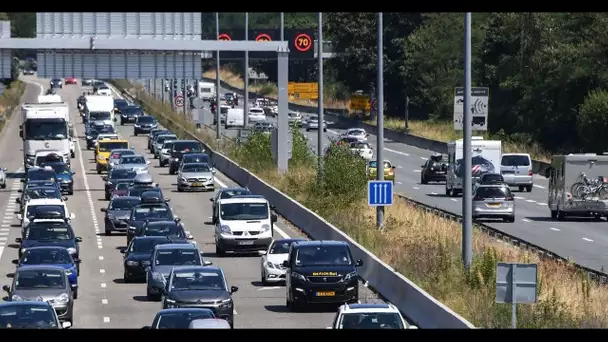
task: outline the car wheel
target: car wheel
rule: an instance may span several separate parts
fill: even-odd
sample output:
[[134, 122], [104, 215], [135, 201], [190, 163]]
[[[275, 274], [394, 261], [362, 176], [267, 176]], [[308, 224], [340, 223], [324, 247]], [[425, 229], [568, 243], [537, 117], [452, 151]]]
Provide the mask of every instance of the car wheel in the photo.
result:
[[6, 183], [2, 183], [4, 184], [0, 185], [1, 188], [4, 189], [6, 188]]
[[527, 187], [526, 185], [526, 190], [527, 192], [531, 192], [533, 187], [532, 185], [528, 185]]
[[75, 191], [72, 190], [68, 191], [68, 195], [70, 195], [70, 196], [74, 194], [74, 192]]
[[136, 132], [134, 132], [134, 136], [138, 136], [138, 133]]
[[132, 280], [125, 271], [123, 275], [124, 282], [127, 283], [131, 283], [132, 281]]
[[264, 272], [262, 269], [261, 274], [261, 283], [264, 287], [265, 286], [267, 285], [266, 277]]
[[120, 125], [123, 126], [124, 126], [124, 123], [121, 119]]
[[81, 274], [80, 269], [80, 263], [76, 264], [76, 266], [77, 274], [79, 275]]
[[182, 192], [185, 190], [181, 187], [177, 186], [177, 190], [178, 192]]
[[106, 236], [110, 236], [112, 235], [112, 231], [106, 228], [105, 230], [105, 234]]
[[78, 289], [74, 289], [76, 290], [73, 290], [73, 298], [76, 299], [78, 298]]
[[159, 159], [158, 155], [154, 154], [154, 159]]
[[97, 170], [97, 174], [101, 174], [102, 172], [100, 168], [98, 166], [96, 172]]
[[226, 256], [225, 255], [225, 251], [220, 247], [218, 243], [216, 243], [216, 255], [222, 257]]
[[306, 132], [309, 132], [311, 130], [308, 128], [306, 128]]
[[71, 152], [71, 158], [75, 158], [75, 152]]

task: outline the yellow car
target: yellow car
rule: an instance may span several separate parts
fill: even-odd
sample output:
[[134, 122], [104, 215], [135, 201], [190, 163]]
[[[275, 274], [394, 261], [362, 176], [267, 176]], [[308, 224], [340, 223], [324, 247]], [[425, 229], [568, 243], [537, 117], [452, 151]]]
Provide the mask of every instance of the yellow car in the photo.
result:
[[[384, 165], [384, 179], [386, 180], [395, 181], [395, 167], [393, 166], [392, 165], [390, 161], [386, 160], [385, 159], [383, 163]], [[377, 162], [374, 160], [368, 162], [367, 169], [368, 179], [371, 180], [375, 180], [376, 178], [377, 166]]]
[[108, 163], [111, 151], [117, 149], [129, 149], [129, 144], [127, 140], [100, 140], [96, 148], [95, 159], [96, 157], [96, 169], [98, 174], [108, 170]]

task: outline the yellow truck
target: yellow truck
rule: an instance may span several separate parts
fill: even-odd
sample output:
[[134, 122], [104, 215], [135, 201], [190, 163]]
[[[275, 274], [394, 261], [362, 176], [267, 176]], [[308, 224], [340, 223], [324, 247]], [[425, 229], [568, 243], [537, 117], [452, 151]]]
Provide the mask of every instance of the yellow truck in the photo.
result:
[[129, 149], [129, 144], [127, 140], [120, 140], [105, 140], [99, 141], [96, 150], [96, 169], [98, 174], [108, 170], [108, 163], [111, 151], [117, 149]]

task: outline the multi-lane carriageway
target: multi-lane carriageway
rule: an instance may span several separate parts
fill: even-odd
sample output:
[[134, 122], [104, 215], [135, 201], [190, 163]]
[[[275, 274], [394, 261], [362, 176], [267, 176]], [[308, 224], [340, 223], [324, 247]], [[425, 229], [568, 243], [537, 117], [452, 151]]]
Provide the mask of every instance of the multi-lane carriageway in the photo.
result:
[[[108, 236], [103, 235], [103, 217], [100, 209], [107, 206], [104, 196], [103, 180], [95, 171], [92, 151], [87, 151], [82, 138], [83, 130], [82, 121], [75, 106], [77, 98], [83, 91], [79, 86], [66, 85], [57, 92], [70, 106], [71, 119], [75, 124], [75, 132], [78, 137], [76, 158], [71, 161], [75, 173], [75, 194], [69, 197], [67, 204], [76, 217], [72, 223], [77, 235], [83, 238], [80, 255], [82, 262], [79, 280], [79, 297], [75, 302], [74, 328], [138, 328], [151, 323], [154, 316], [160, 309], [160, 302], [147, 302], [145, 295], [145, 284], [123, 284], [123, 257], [118, 248], [126, 245], [126, 236], [115, 234]], [[260, 257], [243, 255], [220, 258], [214, 256], [213, 227], [206, 222], [210, 221], [212, 193], [176, 193], [175, 186], [176, 176], [169, 176], [167, 168], [158, 168], [158, 162], [146, 151], [146, 137], [133, 137], [131, 125], [123, 126], [117, 125], [117, 131], [152, 162], [150, 172], [155, 180], [160, 184], [174, 211], [178, 215], [203, 252], [206, 259], [223, 268], [230, 285], [239, 286], [239, 291], [233, 295], [236, 310], [235, 328], [325, 328], [331, 324], [335, 312], [324, 308], [317, 312], [291, 313], [285, 309], [285, 291], [283, 286], [260, 286]], [[20, 230], [14, 211], [18, 209], [14, 201], [18, 195], [23, 163], [20, 150], [21, 141], [18, 135], [19, 115], [14, 115], [0, 137], [0, 150], [6, 151], [0, 155], [0, 165], [7, 168], [9, 177], [6, 190], [0, 191], [0, 212], [4, 213], [0, 230], [0, 278], [3, 284], [10, 284], [11, 280], [5, 274], [14, 272], [12, 261], [17, 258], [17, 246], [13, 243]], [[30, 77], [23, 77], [28, 83], [24, 100], [28, 102], [35, 102], [38, 95], [48, 87], [49, 80]], [[280, 218], [275, 230], [275, 238], [302, 236]], [[380, 301], [370, 290], [361, 286], [360, 293], [360, 302], [376, 302]], [[217, 187], [237, 185], [219, 172], [216, 176]]]
[[[600, 271], [608, 268], [608, 223], [604, 220], [597, 221], [588, 219], [570, 218], [566, 221], [559, 222], [550, 219], [550, 212], [547, 206], [548, 194], [548, 179], [535, 174], [533, 192], [514, 192], [516, 203], [516, 223], [486, 222], [492, 227], [507, 234], [517, 237], [555, 253], [563, 257], [569, 257], [578, 264]], [[397, 192], [417, 201], [457, 214], [462, 212], [461, 198], [452, 198], [445, 196], [445, 184], [420, 185], [421, 166], [432, 152], [390, 140], [385, 139], [384, 150], [384, 158], [390, 160], [396, 168], [396, 177], [395, 188]], [[329, 122], [327, 132], [324, 138], [324, 148], [328, 145], [331, 139], [335, 139], [349, 128]], [[313, 150], [317, 149], [317, 131], [306, 132], [303, 128], [302, 133], [306, 135]], [[212, 125], [214, 119], [208, 109], [203, 111], [205, 125]], [[377, 136], [370, 134], [368, 140], [376, 153]], [[237, 130], [222, 131], [227, 135], [235, 137]], [[276, 119], [268, 117], [268, 121], [276, 125]], [[226, 89], [220, 89], [221, 94], [231, 91]], [[300, 113], [305, 116], [317, 113]]]

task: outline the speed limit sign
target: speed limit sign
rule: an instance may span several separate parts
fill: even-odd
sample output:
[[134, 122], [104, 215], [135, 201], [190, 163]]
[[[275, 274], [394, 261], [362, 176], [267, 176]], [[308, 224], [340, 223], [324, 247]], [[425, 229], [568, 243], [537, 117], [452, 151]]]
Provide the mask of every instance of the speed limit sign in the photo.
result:
[[184, 103], [184, 97], [182, 95], [178, 95], [174, 97], [174, 103], [176, 107], [183, 107]]
[[377, 110], [377, 100], [373, 99], [375, 100], [372, 100], [371, 106], [373, 110]]

